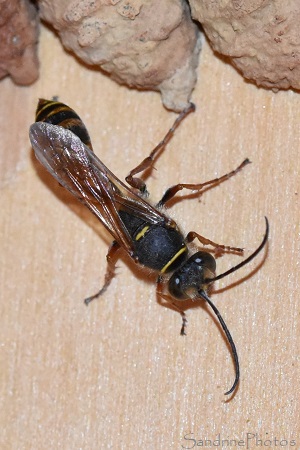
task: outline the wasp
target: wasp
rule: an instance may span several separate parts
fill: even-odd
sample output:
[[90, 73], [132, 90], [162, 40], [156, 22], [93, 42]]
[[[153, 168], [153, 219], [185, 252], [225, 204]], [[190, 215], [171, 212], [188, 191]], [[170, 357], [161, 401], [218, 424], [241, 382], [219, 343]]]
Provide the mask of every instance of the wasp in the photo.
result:
[[224, 395], [229, 395], [236, 389], [240, 376], [239, 359], [234, 341], [220, 313], [209, 297], [208, 292], [215, 281], [223, 278], [247, 264], [263, 249], [268, 239], [269, 225], [266, 217], [266, 228], [262, 242], [251, 255], [222, 274], [216, 275], [216, 260], [209, 251], [196, 249], [190, 244], [196, 239], [203, 245], [210, 245], [216, 253], [231, 252], [242, 255], [244, 249], [218, 244], [193, 231], [184, 236], [176, 222], [167, 215], [165, 206], [180, 190], [185, 189], [199, 193], [208, 187], [213, 187], [232, 177], [250, 162], [247, 158], [234, 170], [218, 178], [200, 184], [178, 184], [168, 188], [156, 206], [148, 201], [148, 191], [144, 180], [136, 175], [152, 167], [154, 161], [169, 141], [180, 123], [195, 107], [192, 103], [181, 112], [164, 138], [144, 160], [132, 170], [126, 178], [127, 185], [117, 178], [101, 161], [94, 153], [89, 134], [84, 124], [76, 112], [66, 105], [57, 101], [40, 99], [36, 113], [36, 121], [30, 128], [30, 140], [36, 156], [39, 161], [57, 181], [93, 212], [113, 237], [113, 241], [107, 253], [107, 268], [103, 287], [94, 295], [85, 300], [86, 305], [105, 292], [115, 274], [115, 266], [119, 250], [123, 249], [137, 264], [152, 271], [157, 274], [157, 295], [180, 313], [182, 317], [181, 335], [184, 335], [187, 321], [184, 311], [175, 302], [187, 300], [198, 301], [203, 300], [209, 304], [219, 321], [231, 348], [235, 369], [235, 378], [232, 386]]

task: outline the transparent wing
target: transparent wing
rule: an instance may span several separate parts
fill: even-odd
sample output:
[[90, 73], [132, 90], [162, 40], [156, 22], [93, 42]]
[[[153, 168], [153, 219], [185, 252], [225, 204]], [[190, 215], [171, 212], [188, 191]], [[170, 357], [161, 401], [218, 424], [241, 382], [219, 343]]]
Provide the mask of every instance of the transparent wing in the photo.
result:
[[40, 162], [60, 184], [68, 190], [91, 210], [96, 215], [118, 243], [132, 256], [134, 251], [132, 240], [118, 213], [119, 208], [143, 219], [149, 223], [156, 224], [168, 220], [161, 212], [139, 197], [117, 178], [109, 170], [85, 144], [73, 133], [62, 127], [43, 122], [36, 122], [30, 128], [29, 136], [36, 156]]

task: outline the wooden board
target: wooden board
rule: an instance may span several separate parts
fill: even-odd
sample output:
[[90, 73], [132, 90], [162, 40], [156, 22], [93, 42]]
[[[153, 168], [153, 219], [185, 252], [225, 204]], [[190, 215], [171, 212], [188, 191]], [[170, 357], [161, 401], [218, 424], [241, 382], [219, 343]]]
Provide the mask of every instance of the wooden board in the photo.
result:
[[[177, 202], [170, 212], [185, 231], [194, 230], [220, 243], [244, 247], [246, 257], [260, 243], [265, 229], [264, 215], [270, 220], [269, 250], [240, 271], [217, 283], [213, 300], [223, 314], [237, 346], [241, 367], [241, 381], [235, 396], [228, 402], [224, 396], [234, 379], [233, 365], [227, 344], [213, 315], [205, 306], [187, 310], [189, 324], [186, 338], [179, 335], [181, 320], [180, 315], [157, 304], [154, 285], [124, 258], [118, 264], [118, 275], [103, 298], [87, 307], [81, 301], [101, 286], [106, 264], [105, 257], [110, 238], [96, 220], [51, 179], [34, 158], [28, 138], [28, 129], [33, 120], [38, 97], [50, 98], [55, 95], [78, 111], [90, 131], [96, 153], [122, 179], [162, 138], [176, 116], [162, 107], [158, 93], [132, 91], [117, 85], [101, 73], [89, 70], [63, 51], [57, 37], [42, 27], [40, 45], [41, 77], [32, 87], [16, 87], [8, 78], [0, 83], [1, 191], [1, 366], [0, 449], [147, 449], [219, 448], [235, 446], [261, 447], [299, 448], [299, 198], [299, 95], [292, 91], [272, 93], [246, 82], [232, 67], [216, 57], [205, 43], [198, 74], [199, 80], [193, 95], [198, 110], [184, 121], [158, 162], [147, 186], [157, 201], [166, 188], [178, 182], [201, 182], [223, 174], [234, 168], [247, 156], [252, 162], [240, 174], [199, 198]], [[218, 260], [218, 273], [241, 261], [237, 256], [226, 255]]]

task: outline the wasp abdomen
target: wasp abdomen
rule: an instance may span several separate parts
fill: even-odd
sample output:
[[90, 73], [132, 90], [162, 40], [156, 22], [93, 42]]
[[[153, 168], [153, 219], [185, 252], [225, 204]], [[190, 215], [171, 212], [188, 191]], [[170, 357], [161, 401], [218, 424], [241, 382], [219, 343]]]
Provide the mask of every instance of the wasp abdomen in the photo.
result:
[[89, 134], [86, 128], [81, 119], [73, 109], [61, 102], [47, 100], [43, 99], [39, 99], [39, 100], [36, 112], [36, 122], [46, 122], [55, 125], [61, 126], [71, 131], [80, 138], [82, 142], [86, 145], [92, 150], [92, 146]]

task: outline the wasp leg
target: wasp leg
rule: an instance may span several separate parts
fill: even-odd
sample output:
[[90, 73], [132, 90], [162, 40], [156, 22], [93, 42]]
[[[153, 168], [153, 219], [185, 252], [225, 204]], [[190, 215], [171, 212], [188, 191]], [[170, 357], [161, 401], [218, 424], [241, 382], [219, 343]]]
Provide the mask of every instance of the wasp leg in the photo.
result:
[[146, 183], [142, 179], [138, 177], [133, 176], [148, 169], [152, 166], [154, 161], [170, 140], [174, 134], [175, 130], [186, 116], [191, 112], [195, 110], [195, 105], [191, 102], [179, 115], [174, 122], [172, 127], [169, 130], [163, 139], [159, 143], [152, 151], [149, 156], [144, 159], [139, 165], [132, 169], [128, 176], [125, 178], [127, 183], [132, 187], [138, 189], [142, 195], [147, 196], [148, 194], [146, 187]]
[[116, 257], [116, 252], [120, 249], [120, 245], [115, 241], [114, 240], [109, 249], [106, 257], [107, 261], [107, 266], [104, 280], [104, 284], [100, 290], [95, 294], [85, 299], [84, 302], [87, 306], [91, 301], [99, 297], [106, 291], [115, 275], [115, 266], [117, 258]]
[[157, 205], [157, 207], [162, 207], [177, 194], [177, 192], [183, 189], [186, 189], [200, 192], [203, 188], [208, 187], [214, 187], [227, 180], [236, 174], [241, 170], [248, 164], [251, 162], [247, 157], [236, 169], [226, 174], [221, 177], [213, 179], [203, 183], [195, 184], [178, 184], [171, 187], [165, 192], [162, 198]]
[[161, 298], [166, 301], [167, 305], [165, 305], [165, 306], [169, 305], [178, 312], [179, 312], [182, 318], [182, 325], [180, 333], [180, 335], [186, 335], [186, 334], [185, 330], [188, 322], [186, 316], [185, 312], [178, 307], [173, 301], [172, 297], [168, 295], [163, 293], [164, 282], [162, 277], [160, 275], [157, 280], [157, 284], [156, 293], [159, 298]]
[[194, 239], [198, 239], [203, 245], [210, 245], [215, 248], [215, 252], [219, 257], [222, 253], [226, 252], [237, 253], [235, 254], [243, 255], [244, 249], [235, 247], [228, 246], [216, 243], [202, 236], [196, 232], [192, 231], [187, 234], [187, 235], [185, 239], [188, 243], [192, 242]]

